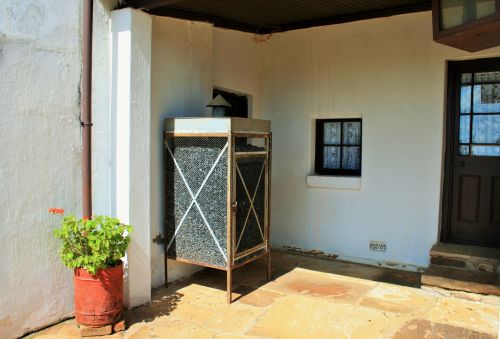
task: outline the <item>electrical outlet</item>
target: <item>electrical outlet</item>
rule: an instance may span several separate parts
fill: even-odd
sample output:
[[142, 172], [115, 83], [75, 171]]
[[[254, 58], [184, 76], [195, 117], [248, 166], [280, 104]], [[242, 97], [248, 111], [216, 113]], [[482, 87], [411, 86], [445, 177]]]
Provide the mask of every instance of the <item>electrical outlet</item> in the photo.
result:
[[371, 240], [369, 246], [369, 248], [371, 251], [386, 252], [387, 248], [386, 243], [383, 241], [375, 240]]

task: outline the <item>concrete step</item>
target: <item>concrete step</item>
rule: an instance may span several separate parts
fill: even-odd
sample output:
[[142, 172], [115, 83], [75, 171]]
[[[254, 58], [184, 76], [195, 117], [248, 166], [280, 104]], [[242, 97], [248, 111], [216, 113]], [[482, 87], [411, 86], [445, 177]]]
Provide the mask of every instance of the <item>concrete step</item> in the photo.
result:
[[493, 272], [500, 273], [500, 249], [445, 243], [438, 243], [431, 248], [430, 255], [430, 259], [431, 265], [436, 265], [471, 271], [488, 272]]
[[487, 272], [469, 271], [462, 269], [453, 268], [436, 265], [430, 265], [428, 269], [422, 274], [421, 281], [421, 285], [437, 287], [449, 290], [463, 291], [481, 294], [484, 294], [500, 296], [500, 274], [491, 272]]

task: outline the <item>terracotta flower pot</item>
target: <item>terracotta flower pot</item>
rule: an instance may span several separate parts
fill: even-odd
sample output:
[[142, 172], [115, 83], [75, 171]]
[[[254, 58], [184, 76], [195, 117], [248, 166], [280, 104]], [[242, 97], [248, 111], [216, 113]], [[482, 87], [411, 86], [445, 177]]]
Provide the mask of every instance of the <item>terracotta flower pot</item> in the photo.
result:
[[80, 324], [93, 327], [99, 327], [113, 324], [121, 319], [123, 307], [123, 266], [121, 262], [118, 266], [98, 270], [96, 275], [92, 275], [86, 270], [82, 268], [74, 268], [75, 311], [75, 315], [76, 321]]

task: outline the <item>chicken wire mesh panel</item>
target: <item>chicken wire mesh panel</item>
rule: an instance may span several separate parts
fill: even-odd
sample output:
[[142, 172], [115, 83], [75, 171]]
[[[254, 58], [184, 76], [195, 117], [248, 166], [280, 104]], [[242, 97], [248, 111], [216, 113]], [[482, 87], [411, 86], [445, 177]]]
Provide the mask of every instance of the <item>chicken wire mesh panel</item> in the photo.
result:
[[166, 137], [165, 141], [166, 215], [165, 223], [167, 240], [167, 256], [204, 263], [220, 267], [227, 267], [227, 173], [228, 139], [219, 137]]
[[237, 159], [236, 192], [237, 207], [236, 216], [236, 254], [255, 247], [264, 243], [265, 225], [265, 163], [266, 161], [264, 157], [250, 158], [245, 158]]

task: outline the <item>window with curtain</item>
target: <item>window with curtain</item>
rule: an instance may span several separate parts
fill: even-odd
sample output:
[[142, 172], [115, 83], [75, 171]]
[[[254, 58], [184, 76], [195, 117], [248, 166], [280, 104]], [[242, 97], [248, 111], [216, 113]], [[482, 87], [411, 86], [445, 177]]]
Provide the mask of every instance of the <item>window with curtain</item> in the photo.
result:
[[361, 155], [362, 147], [361, 143], [362, 137], [362, 118], [355, 119], [320, 119], [316, 120], [316, 138], [315, 161], [315, 170], [316, 174], [325, 175], [361, 176]]

